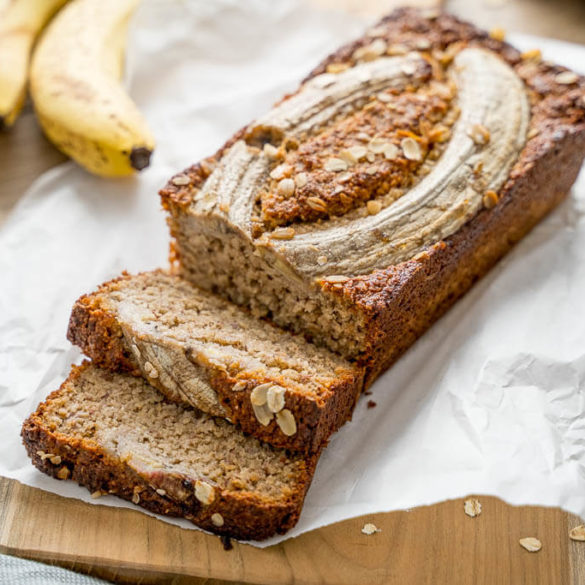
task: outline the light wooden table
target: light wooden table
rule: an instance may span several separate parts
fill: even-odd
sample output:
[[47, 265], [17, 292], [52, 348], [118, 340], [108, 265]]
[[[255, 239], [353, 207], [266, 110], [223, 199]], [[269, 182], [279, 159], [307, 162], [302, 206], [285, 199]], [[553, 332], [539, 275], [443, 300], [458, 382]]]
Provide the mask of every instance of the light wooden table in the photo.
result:
[[[291, 583], [356, 584], [509, 585], [581, 585], [585, 583], [585, 544], [569, 541], [568, 530], [582, 521], [556, 509], [508, 506], [495, 498], [481, 497], [483, 514], [473, 520], [463, 513], [463, 499], [414, 510], [354, 519], [318, 530], [263, 551], [235, 543], [233, 551], [225, 552], [217, 538], [176, 528], [131, 510], [96, 507], [50, 494], [0, 478], [0, 551], [59, 564], [121, 582], [160, 583], [264, 583], [272, 585]], [[585, 3], [581, 0], [447, 0], [447, 8], [487, 28], [498, 26], [515, 31], [555, 37], [585, 44]], [[30, 109], [21, 118], [13, 132], [0, 134], [0, 224], [32, 181], [44, 171], [65, 159], [41, 135]], [[391, 3], [385, 0], [335, 0], [335, 6], [380, 15]], [[543, 550], [533, 555], [519, 547], [518, 538], [536, 535], [543, 543]], [[359, 532], [366, 521], [372, 521], [383, 531], [368, 538]], [[334, 0], [312, 0], [330, 6]]]

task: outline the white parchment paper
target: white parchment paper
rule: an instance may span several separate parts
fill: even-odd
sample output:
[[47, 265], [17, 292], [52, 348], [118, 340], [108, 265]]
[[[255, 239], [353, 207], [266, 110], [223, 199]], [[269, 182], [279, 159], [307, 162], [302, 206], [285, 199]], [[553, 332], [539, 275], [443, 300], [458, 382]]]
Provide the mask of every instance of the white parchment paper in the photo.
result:
[[[371, 388], [377, 406], [369, 410], [363, 398], [351, 422], [336, 434], [321, 460], [298, 525], [286, 536], [266, 541], [262, 546], [353, 516], [409, 508], [474, 493], [496, 495], [511, 503], [556, 506], [585, 517], [585, 180], [582, 176], [570, 199], [537, 228]], [[127, 79], [130, 92], [145, 113], [159, 141], [152, 166], [134, 179], [110, 181], [92, 177], [70, 162], [45, 173], [24, 196], [0, 232], [0, 474], [43, 489], [96, 504], [138, 508], [110, 496], [91, 501], [85, 488], [46, 477], [31, 466], [19, 437], [21, 422], [48, 393], [59, 386], [80, 354], [64, 337], [73, 300], [126, 269], [132, 272], [166, 265], [168, 235], [156, 191], [171, 174], [210, 153], [238, 128], [264, 111], [337, 45], [360, 34], [366, 25], [351, 15], [314, 12], [292, 0], [229, 0], [188, 2], [145, 0], [133, 21]], [[542, 47], [546, 57], [584, 72], [585, 48], [542, 39], [514, 37], [520, 48]], [[165, 519], [188, 529], [191, 523]]]

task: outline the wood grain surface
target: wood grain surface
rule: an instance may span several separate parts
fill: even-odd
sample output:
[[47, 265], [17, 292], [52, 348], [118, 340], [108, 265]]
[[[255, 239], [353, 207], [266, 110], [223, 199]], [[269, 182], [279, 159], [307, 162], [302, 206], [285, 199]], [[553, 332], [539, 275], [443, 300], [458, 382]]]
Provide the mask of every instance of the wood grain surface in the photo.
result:
[[[0, 549], [8, 553], [62, 565], [122, 583], [223, 583], [357, 585], [427, 584], [432, 585], [560, 585], [584, 583], [585, 544], [572, 542], [568, 537], [570, 527], [580, 522], [557, 510], [534, 507], [511, 507], [494, 498], [480, 497], [483, 507], [482, 514], [472, 519], [463, 513], [463, 500], [455, 500], [428, 507], [349, 520], [308, 533], [267, 549], [260, 549], [234, 542], [232, 551], [225, 551], [219, 539], [202, 533], [173, 527], [129, 509], [97, 507], [5, 481], [0, 486], [0, 499], [19, 504], [4, 506], [0, 514]], [[530, 553], [520, 547], [518, 540], [527, 536], [539, 537], [543, 546], [538, 553]], [[381, 531], [368, 537], [360, 532], [365, 522], [374, 522]]]
[[[132, 510], [94, 506], [34, 489], [0, 477], [0, 552], [55, 563], [122, 583], [194, 583], [329, 584], [523, 585], [585, 585], [585, 544], [569, 540], [568, 530], [582, 521], [557, 509], [509, 506], [495, 498], [478, 496], [484, 507], [481, 516], [470, 518], [463, 513], [463, 499], [411, 510], [349, 520], [289, 540], [280, 545], [262, 550], [233, 542], [233, 550], [225, 552], [218, 538], [177, 528]], [[487, 28], [496, 27], [585, 43], [585, 3], [581, 0], [447, 0], [446, 8]], [[10, 133], [0, 133], [0, 223], [37, 176], [64, 159], [40, 134], [32, 110], [28, 108]], [[382, 0], [310, 0], [372, 15], [383, 13], [397, 3]], [[536, 535], [544, 545], [539, 553], [530, 553], [519, 547], [519, 538]], [[365, 522], [373, 522], [382, 531], [368, 537], [360, 532]]]

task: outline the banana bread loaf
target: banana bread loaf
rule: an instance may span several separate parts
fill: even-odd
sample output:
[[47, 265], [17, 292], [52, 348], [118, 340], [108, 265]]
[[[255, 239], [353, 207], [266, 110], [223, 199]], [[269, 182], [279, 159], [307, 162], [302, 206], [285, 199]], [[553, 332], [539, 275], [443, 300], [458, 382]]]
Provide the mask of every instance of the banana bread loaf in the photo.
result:
[[248, 306], [255, 316], [269, 318], [366, 367], [366, 385], [385, 369], [566, 195], [577, 176], [585, 153], [585, 80], [567, 69], [541, 61], [536, 51], [524, 54], [469, 24], [445, 14], [434, 16], [403, 8], [387, 17], [360, 39], [342, 48], [319, 65], [294, 93], [231, 138], [217, 154], [173, 177], [160, 193], [173, 237], [172, 256], [182, 276], [239, 304]]
[[224, 420], [168, 402], [142, 379], [126, 374], [114, 374], [87, 363], [75, 368], [60, 389], [52, 393], [23, 424], [22, 437], [29, 456], [40, 471], [59, 479], [71, 479], [86, 487], [95, 495], [113, 494], [159, 514], [186, 518], [195, 524], [212, 532], [241, 539], [263, 539], [288, 530], [296, 523], [318, 459], [317, 454], [305, 457], [274, 448], [242, 433]]
[[73, 307], [67, 337], [77, 345], [98, 365], [114, 371], [125, 371], [142, 376], [171, 400], [188, 404], [213, 415], [224, 417], [237, 424], [246, 432], [273, 445], [307, 453], [318, 451], [333, 432], [349, 419], [364, 379], [360, 370], [324, 348], [317, 348], [300, 336], [295, 336], [250, 315], [240, 308], [216, 296], [197, 289], [186, 281], [160, 271], [133, 276], [127, 275], [102, 285], [95, 293], [81, 297]]

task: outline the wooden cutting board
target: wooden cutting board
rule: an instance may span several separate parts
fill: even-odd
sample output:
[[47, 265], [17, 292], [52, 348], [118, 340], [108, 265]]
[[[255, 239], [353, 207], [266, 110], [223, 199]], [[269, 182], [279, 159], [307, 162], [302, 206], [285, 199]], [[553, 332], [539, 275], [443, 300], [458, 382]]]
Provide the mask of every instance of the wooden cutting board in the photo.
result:
[[[225, 551], [218, 537], [175, 527], [136, 511], [91, 505], [20, 485], [15, 481], [0, 480], [0, 551], [64, 566], [123, 583], [230, 583], [332, 585], [391, 585], [395, 584], [434, 585], [576, 585], [585, 583], [585, 543], [575, 543], [568, 538], [568, 529], [581, 522], [556, 509], [508, 506], [496, 498], [480, 497], [483, 513], [474, 519], [464, 515], [462, 499], [427, 507], [349, 520], [308, 533], [267, 549], [260, 549], [233, 542], [233, 550]], [[536, 553], [526, 552], [517, 541], [525, 536], [536, 536], [543, 542], [542, 550]], [[381, 531], [368, 537], [360, 532], [365, 522], [373, 522]]]
[[[0, 552], [57, 564], [123, 583], [203, 583], [214, 585], [225, 583], [353, 585], [371, 584], [458, 585], [585, 585], [585, 544], [569, 540], [568, 530], [582, 521], [559, 510], [533, 507], [512, 507], [493, 497], [479, 497], [484, 509], [476, 519], [465, 516], [462, 499], [407, 511], [376, 515], [345, 521], [301, 536], [265, 550], [235, 543], [231, 551], [225, 551], [219, 539], [202, 533], [174, 527], [136, 511], [92, 505], [69, 500], [0, 477]], [[447, 8], [488, 28], [497, 26], [585, 43], [585, 4], [580, 0], [557, 0], [553, 3], [540, 0], [447, 0]], [[23, 115], [13, 132], [0, 135], [0, 222], [37, 175], [65, 159], [41, 136], [31, 111]], [[394, 3], [384, 0], [310, 0], [316, 3], [372, 14], [388, 11]], [[530, 553], [521, 548], [517, 540], [527, 536], [536, 536], [544, 543], [541, 552]], [[368, 537], [360, 532], [366, 522], [372, 522], [382, 531]], [[437, 0], [418, 0], [419, 4], [430, 5]]]

